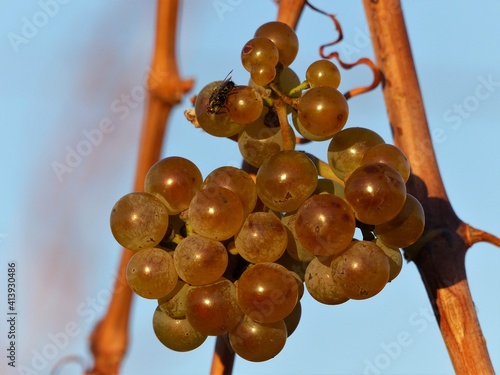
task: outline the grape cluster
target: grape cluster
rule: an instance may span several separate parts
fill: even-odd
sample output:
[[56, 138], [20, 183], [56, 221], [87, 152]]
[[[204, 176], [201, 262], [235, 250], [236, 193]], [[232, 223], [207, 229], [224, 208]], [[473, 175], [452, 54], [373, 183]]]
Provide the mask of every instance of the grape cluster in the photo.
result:
[[[357, 127], [343, 129], [348, 117], [347, 100], [337, 89], [340, 82], [340, 70], [329, 60], [317, 60], [307, 69], [305, 82], [301, 84], [288, 66], [298, 53], [298, 40], [293, 30], [283, 23], [271, 22], [261, 26], [241, 50], [241, 61], [251, 78], [249, 86], [238, 86], [228, 78], [208, 84], [197, 96], [195, 110], [197, 122], [207, 133], [221, 137], [236, 136], [243, 159], [258, 170], [255, 177], [238, 168], [228, 166], [217, 168], [204, 178], [195, 164], [185, 158], [174, 156], [158, 161], [147, 173], [143, 191], [126, 194], [113, 207], [110, 220], [113, 234], [120, 245], [135, 252], [126, 269], [128, 285], [141, 297], [159, 300], [153, 319], [153, 328], [159, 340], [168, 348], [178, 351], [189, 351], [201, 345], [208, 336], [226, 335], [233, 351], [249, 361], [265, 361], [278, 354], [299, 323], [301, 312], [300, 300], [306, 288], [316, 301], [331, 305], [369, 298], [377, 294], [400, 273], [402, 262], [400, 248], [413, 244], [422, 234], [424, 227], [424, 213], [419, 201], [406, 192], [405, 184], [410, 174], [410, 166], [403, 153], [369, 129]], [[305, 138], [314, 141], [330, 140], [326, 163], [322, 164], [304, 152], [296, 151], [294, 142], [286, 142], [287, 134], [295, 139], [295, 131]], [[278, 100], [282, 102], [286, 117], [280, 116]], [[321, 169], [327, 167], [330, 178], [324, 178]], [[355, 239], [357, 227], [362, 234], [362, 239]], [[292, 118], [293, 128], [288, 124], [287, 117]]]

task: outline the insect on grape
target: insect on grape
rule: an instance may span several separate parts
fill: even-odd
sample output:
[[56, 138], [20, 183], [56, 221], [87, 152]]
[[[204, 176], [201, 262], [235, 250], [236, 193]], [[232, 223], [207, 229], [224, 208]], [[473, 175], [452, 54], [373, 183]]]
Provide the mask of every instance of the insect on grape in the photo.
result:
[[235, 86], [235, 82], [231, 81], [231, 77], [232, 69], [226, 77], [213, 91], [210, 97], [206, 108], [206, 112], [210, 114], [217, 114], [221, 113], [222, 109], [227, 109], [225, 103], [227, 98], [232, 90]]

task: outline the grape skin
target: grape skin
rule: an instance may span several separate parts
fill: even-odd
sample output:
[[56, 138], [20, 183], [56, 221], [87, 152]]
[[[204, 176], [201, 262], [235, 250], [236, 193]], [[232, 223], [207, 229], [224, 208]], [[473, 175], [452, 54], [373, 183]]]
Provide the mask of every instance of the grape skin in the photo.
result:
[[167, 208], [169, 215], [175, 215], [188, 208], [190, 202], [196, 193], [201, 189], [202, 179], [201, 173], [195, 164], [183, 157], [166, 157], [154, 164], [149, 170], [145, 179], [145, 191], [154, 195], [162, 201]]
[[229, 333], [229, 340], [232, 348], [239, 356], [249, 361], [256, 362], [260, 362], [268, 360], [276, 356], [282, 350], [285, 345], [287, 337], [287, 329], [283, 320], [271, 323], [258, 323], [254, 321], [247, 316], [245, 316], [242, 322], [234, 330]]
[[300, 243], [310, 252], [315, 255], [322, 256], [327, 256], [336, 254], [344, 250], [350, 243], [354, 234], [356, 225], [354, 213], [352, 209], [343, 199], [331, 194], [321, 194], [312, 196], [304, 202], [298, 210], [295, 225], [295, 232]]
[[207, 336], [195, 330], [185, 318], [175, 319], [171, 317], [161, 310], [162, 309], [157, 308], [153, 316], [153, 329], [155, 334], [159, 341], [169, 349], [180, 352], [184, 352], [194, 350], [205, 342]]
[[267, 38], [275, 44], [279, 52], [279, 61], [285, 66], [290, 65], [294, 60], [298, 52], [299, 42], [296, 33], [291, 27], [284, 23], [276, 21], [269, 22], [262, 25], [257, 29], [254, 35], [256, 37], [262, 37]]
[[253, 320], [260, 323], [272, 323], [285, 318], [293, 309], [298, 300], [298, 289], [296, 280], [285, 267], [275, 263], [258, 263], [247, 268], [240, 277], [237, 283], [237, 297], [238, 303], [244, 313]]
[[339, 286], [346, 297], [356, 300], [360, 300], [370, 298], [379, 293], [388, 282], [390, 273], [390, 267], [388, 258], [384, 252], [376, 245], [369, 241], [354, 241], [349, 248], [338, 256], [333, 257], [331, 264], [332, 281]]
[[380, 163], [372, 163], [361, 166], [352, 173], [347, 180], [345, 186], [345, 198], [354, 210], [358, 219], [362, 222], [366, 224], [378, 225], [387, 222], [395, 217], [402, 210], [406, 197], [406, 187], [400, 174], [390, 166]]
[[313, 135], [320, 137], [331, 137], [342, 130], [348, 119], [349, 109], [347, 102], [343, 94], [334, 88], [326, 86], [317, 86], [309, 90], [302, 96], [298, 105], [297, 115], [303, 129]]
[[167, 209], [163, 203], [157, 198], [149, 193], [141, 192], [134, 192], [124, 196], [117, 201], [112, 209], [110, 217], [110, 226], [114, 237], [123, 247], [135, 251], [156, 246], [160, 243], [168, 229], [169, 219]]
[[214, 240], [221, 241], [228, 239], [238, 232], [244, 220], [244, 210], [243, 205], [240, 199], [236, 194], [229, 190], [212, 183], [196, 194], [190, 204], [188, 213], [189, 217], [189, 221], [195, 232], [201, 235]]
[[254, 263], [273, 262], [282, 256], [287, 246], [288, 238], [286, 230], [284, 226], [276, 216], [272, 214], [264, 212], [256, 212], [249, 215], [238, 234], [235, 237], [235, 241], [238, 252], [245, 260]]
[[175, 287], [177, 283], [178, 277], [172, 256], [166, 250], [156, 248], [145, 249], [135, 253], [128, 262], [126, 270], [126, 278], [129, 285], [134, 292], [144, 298], [153, 299], [161, 298], [171, 292]]
[[311, 194], [316, 188], [318, 179], [316, 167], [309, 157], [303, 153], [295, 151], [281, 151], [271, 157], [262, 165], [257, 174], [256, 181], [258, 195], [265, 205], [276, 211], [283, 212], [288, 212], [296, 210]]

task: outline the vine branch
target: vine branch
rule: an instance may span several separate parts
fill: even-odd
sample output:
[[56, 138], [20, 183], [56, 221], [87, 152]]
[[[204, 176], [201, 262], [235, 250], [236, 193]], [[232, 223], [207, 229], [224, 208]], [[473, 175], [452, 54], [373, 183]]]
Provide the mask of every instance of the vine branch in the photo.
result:
[[[145, 114], [142, 130], [134, 186], [134, 191], [142, 191], [146, 173], [153, 164], [159, 159], [166, 129], [166, 124], [172, 108], [193, 85], [193, 80], [180, 80], [176, 60], [176, 32], [178, 8], [178, 0], [158, 0], [157, 15], [156, 36], [152, 66], [148, 78], [148, 91]], [[119, 373], [119, 369], [128, 345], [128, 326], [132, 301], [132, 291], [126, 283], [126, 267], [133, 253], [123, 248], [117, 276], [108, 310], [103, 318], [95, 327], [90, 338], [90, 345], [94, 358], [93, 368], [87, 371], [86, 375], [115, 375]]]
[[408, 192], [417, 197], [422, 204], [426, 215], [426, 228], [419, 249], [412, 249], [414, 260], [424, 283], [452, 363], [457, 374], [493, 374], [494, 372], [469, 289], [465, 268], [465, 254], [470, 245], [482, 239], [494, 240], [493, 236], [477, 230], [472, 231], [468, 225], [458, 218], [452, 207], [445, 190], [433, 148], [403, 15], [400, 0], [387, 0], [381, 1], [363, 0], [376, 58], [386, 82], [383, 91], [390, 123], [393, 131], [395, 144], [404, 151], [412, 167], [412, 174], [407, 186]]

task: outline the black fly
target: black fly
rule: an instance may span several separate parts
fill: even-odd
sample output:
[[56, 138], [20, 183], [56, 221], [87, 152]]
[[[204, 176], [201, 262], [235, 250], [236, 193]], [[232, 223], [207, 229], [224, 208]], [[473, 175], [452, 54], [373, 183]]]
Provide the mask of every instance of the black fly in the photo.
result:
[[206, 108], [206, 112], [210, 114], [217, 114], [221, 113], [222, 109], [227, 109], [225, 105], [226, 100], [232, 90], [235, 86], [235, 83], [230, 79], [233, 78], [229, 75], [233, 72], [231, 70], [224, 80], [215, 88], [210, 97]]

